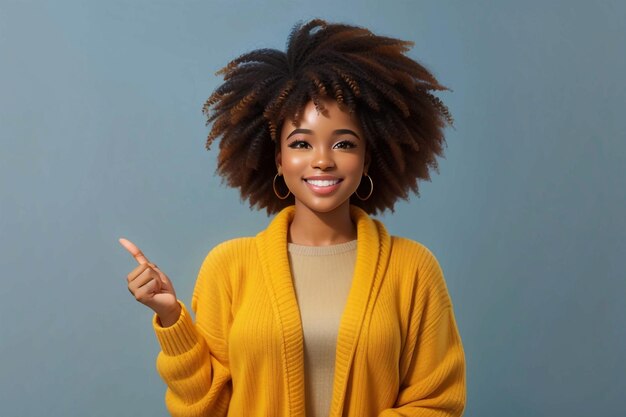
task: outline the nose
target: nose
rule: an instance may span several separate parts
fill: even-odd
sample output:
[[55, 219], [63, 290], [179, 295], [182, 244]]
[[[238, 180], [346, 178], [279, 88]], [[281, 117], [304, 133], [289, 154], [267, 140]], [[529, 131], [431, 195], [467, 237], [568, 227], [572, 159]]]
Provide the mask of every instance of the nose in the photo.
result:
[[331, 156], [328, 152], [324, 150], [320, 150], [316, 154], [312, 160], [312, 167], [318, 169], [323, 170], [327, 170], [334, 167], [335, 164]]

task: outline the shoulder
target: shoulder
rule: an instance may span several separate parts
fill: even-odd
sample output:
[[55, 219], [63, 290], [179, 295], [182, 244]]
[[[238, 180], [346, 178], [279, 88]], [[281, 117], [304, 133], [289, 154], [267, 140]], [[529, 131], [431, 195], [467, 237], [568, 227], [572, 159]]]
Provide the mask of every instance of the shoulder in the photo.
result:
[[240, 251], [248, 249], [254, 245], [255, 237], [238, 237], [236, 238], [230, 239], [222, 242], [217, 245], [210, 251], [208, 255], [212, 255], [225, 256], [231, 254], [235, 254]]
[[394, 270], [399, 272], [403, 277], [403, 282], [407, 285], [411, 284], [418, 293], [423, 302], [428, 299], [433, 300], [437, 300], [435, 303], [441, 306], [449, 305], [450, 301], [447, 287], [441, 266], [435, 255], [428, 247], [421, 243], [410, 239], [394, 236], [391, 237], [392, 246], [390, 264]]
[[242, 271], [246, 269], [246, 265], [250, 258], [250, 251], [254, 249], [254, 238], [250, 237], [239, 237], [222, 242], [211, 249], [205, 257], [200, 267], [194, 293], [194, 297], [200, 294], [204, 294], [207, 288], [213, 288], [212, 291], [218, 288], [222, 288], [230, 295], [233, 285], [237, 285], [234, 279]]
[[403, 237], [395, 236], [391, 236], [391, 254], [392, 260], [399, 262], [415, 263], [417, 267], [423, 268], [434, 267], [439, 267], [439, 263], [433, 252], [425, 245], [417, 241]]
[[238, 237], [220, 243], [211, 249], [206, 256], [202, 264], [201, 269], [209, 268], [213, 269], [217, 267], [226, 267], [235, 265], [248, 258], [251, 250], [254, 250], [254, 237]]

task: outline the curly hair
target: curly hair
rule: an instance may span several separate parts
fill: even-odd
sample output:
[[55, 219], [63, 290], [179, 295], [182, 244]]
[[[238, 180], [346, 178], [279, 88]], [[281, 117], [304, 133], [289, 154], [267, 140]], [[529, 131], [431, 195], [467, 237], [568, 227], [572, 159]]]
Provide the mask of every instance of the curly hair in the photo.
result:
[[[242, 200], [248, 199], [251, 207], [266, 208], [268, 215], [294, 203], [293, 196], [281, 201], [273, 192], [272, 181], [276, 173], [275, 153], [280, 141], [280, 132], [285, 119], [292, 119], [298, 125], [306, 104], [312, 100], [318, 112], [327, 114], [322, 99], [334, 99], [341, 110], [356, 114], [364, 133], [371, 162], [368, 173], [376, 186], [371, 197], [365, 201], [352, 197], [350, 202], [371, 214], [393, 208], [399, 198], [407, 200], [410, 189], [419, 196], [418, 180], [430, 180], [430, 168], [439, 173], [436, 156], [443, 157], [444, 127], [454, 124], [449, 109], [429, 91], [446, 90], [425, 67], [403, 54], [415, 43], [374, 34], [365, 28], [315, 19], [304, 24], [300, 22], [293, 27], [288, 39], [286, 52], [273, 49], [257, 49], [239, 56], [215, 74], [224, 76], [224, 82], [216, 88], [203, 107], [207, 126], [213, 123], [206, 142], [207, 150], [220, 135], [217, 171], [229, 185], [240, 189]], [[360, 194], [368, 194], [366, 182]]]

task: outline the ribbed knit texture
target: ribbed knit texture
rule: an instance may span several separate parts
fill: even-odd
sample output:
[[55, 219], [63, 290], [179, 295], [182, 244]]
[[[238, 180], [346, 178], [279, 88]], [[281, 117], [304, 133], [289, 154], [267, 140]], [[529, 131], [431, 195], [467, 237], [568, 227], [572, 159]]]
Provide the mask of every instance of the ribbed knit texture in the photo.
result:
[[350, 242], [327, 246], [307, 246], [288, 244], [289, 257], [294, 285], [302, 323], [304, 338], [305, 388], [306, 417], [328, 417], [331, 404], [337, 336], [341, 317], [350, 290], [356, 259], [357, 240]]
[[[155, 316], [153, 325], [162, 350], [157, 359], [157, 369], [168, 387], [165, 396], [167, 408], [173, 416], [248, 416], [305, 417], [304, 353], [302, 326], [287, 253], [287, 230], [294, 213], [294, 206], [282, 210], [266, 229], [253, 238], [240, 238], [220, 244], [208, 254], [200, 269], [191, 304], [196, 320], [192, 321], [185, 305], [181, 302], [183, 312], [177, 323], [167, 328], [161, 328]], [[453, 312], [453, 308], [440, 267], [435, 257], [425, 246], [411, 240], [389, 236], [382, 223], [369, 217], [363, 210], [352, 206], [351, 215], [357, 226], [357, 257], [352, 283], [338, 330], [332, 398], [330, 417], [461, 416], [465, 403], [465, 358]]]

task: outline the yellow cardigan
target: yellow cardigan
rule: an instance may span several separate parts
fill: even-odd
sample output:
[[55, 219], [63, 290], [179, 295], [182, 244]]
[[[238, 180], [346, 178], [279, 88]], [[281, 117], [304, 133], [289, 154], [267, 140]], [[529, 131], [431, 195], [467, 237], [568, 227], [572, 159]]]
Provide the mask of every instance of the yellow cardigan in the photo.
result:
[[[183, 302], [181, 318], [172, 327], [162, 328], [155, 314], [153, 318], [154, 330], [162, 349], [157, 358], [157, 370], [168, 386], [165, 397], [166, 406], [173, 416], [286, 417], [305, 417], [305, 397], [302, 330], [298, 306], [291, 278], [287, 249], [287, 230], [294, 213], [293, 205], [281, 211], [258, 236], [231, 240], [218, 245], [208, 254], [200, 269], [191, 303], [196, 318], [195, 325]], [[352, 205], [351, 215], [357, 226], [357, 258], [353, 282], [341, 320], [337, 340], [335, 372], [330, 417], [461, 416], [465, 405], [465, 358], [450, 299], [441, 269], [435, 257], [425, 246], [410, 240], [389, 235], [382, 223], [370, 217], [362, 210]]]

